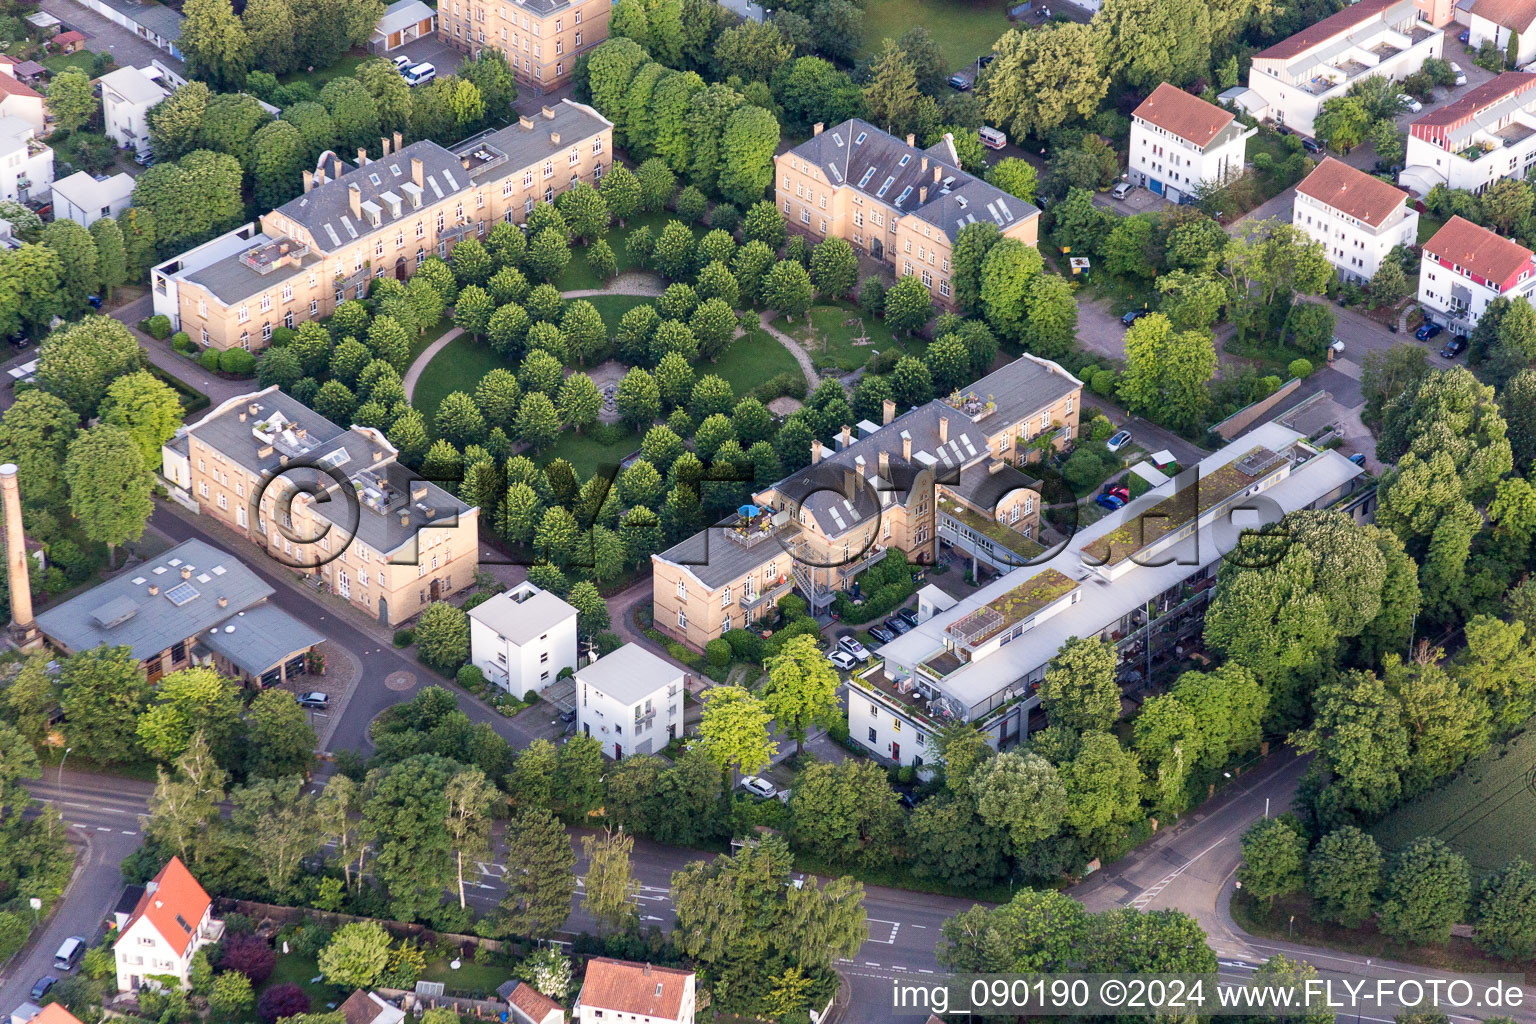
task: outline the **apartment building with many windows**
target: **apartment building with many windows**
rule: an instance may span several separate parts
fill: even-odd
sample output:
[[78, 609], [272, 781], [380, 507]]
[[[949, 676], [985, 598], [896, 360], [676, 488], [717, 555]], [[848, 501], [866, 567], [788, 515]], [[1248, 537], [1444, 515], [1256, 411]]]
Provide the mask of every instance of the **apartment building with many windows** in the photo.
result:
[[1417, 243], [1418, 213], [1407, 204], [1408, 194], [1395, 186], [1328, 156], [1298, 185], [1291, 222], [1324, 247], [1327, 257], [1344, 281], [1367, 282], [1397, 245], [1412, 247]]
[[950, 135], [928, 149], [918, 149], [911, 134], [904, 141], [857, 118], [828, 129], [817, 123], [812, 139], [775, 157], [776, 199], [790, 226], [816, 241], [830, 236], [845, 239], [858, 250], [892, 267], [899, 276], [918, 275], [940, 305], [953, 308], [951, 253], [956, 236], [968, 224], [990, 219], [1004, 235], [1034, 246], [1038, 239], [1039, 209], [962, 170]]
[[486, 46], [504, 52], [520, 85], [552, 89], [571, 80], [576, 57], [607, 39], [612, 0], [444, 0], [438, 5], [439, 37], [476, 57]]
[[1442, 57], [1444, 32], [1432, 23], [1434, 0], [1362, 0], [1253, 55], [1247, 86], [1263, 100], [1263, 105], [1248, 104], [1250, 111], [1309, 136], [1314, 134], [1314, 120], [1328, 100], [1345, 95], [1355, 82], [1374, 75], [1399, 81], [1422, 69], [1425, 59]]
[[478, 510], [398, 463], [396, 450], [377, 429], [355, 426], [343, 429], [274, 387], [229, 399], [180, 433], [161, 450], [164, 476], [204, 514], [241, 534], [276, 561], [319, 582], [321, 586], [389, 626], [398, 625], [428, 605], [473, 585], [478, 566]]
[[1223, 185], [1244, 173], [1246, 142], [1258, 129], [1246, 127], [1230, 112], [1167, 83], [1162, 83], [1134, 111], [1131, 127], [1128, 162], [1128, 179], [1173, 202], [1193, 201], [1201, 184]]
[[758, 493], [736, 515], [653, 556], [653, 616], [656, 627], [697, 649], [733, 628], [749, 626], [772, 614], [778, 598], [797, 590], [816, 614], [824, 613], [860, 572], [883, 559], [894, 546], [914, 562], [932, 563], [942, 542], [993, 570], [1012, 568], [1039, 554], [1040, 483], [1027, 474], [1028, 465], [1044, 448], [1064, 446], [1077, 433], [1082, 383], [1053, 362], [1026, 355], [961, 391], [897, 416], [894, 402], [885, 402], [882, 424], [845, 425], [831, 449], [814, 439], [808, 465]]
[[548, 202], [580, 181], [597, 184], [612, 163], [611, 124], [591, 108], [567, 99], [505, 128], [477, 135], [449, 149], [428, 140], [401, 147], [401, 138], [381, 139], [377, 158], [359, 149], [353, 165], [331, 152], [322, 155], [315, 170], [304, 172], [304, 193], [251, 223], [152, 269], [154, 308], [202, 346], [256, 350], [266, 346], [274, 329], [330, 315], [342, 300], [366, 297], [369, 281], [391, 275], [404, 280], [431, 255], [446, 256], [462, 237], [485, 237], [499, 219], [520, 224], [538, 202]]
[[1116, 645], [1121, 680], [1133, 681], [1178, 657], [1178, 645], [1199, 633], [1218, 566], [1241, 530], [1301, 509], [1326, 507], [1353, 490], [1363, 471], [1337, 452], [1315, 449], [1300, 433], [1273, 422], [1261, 426], [1136, 501], [1089, 526], [1033, 564], [1020, 567], [940, 611], [925, 604], [931, 614], [908, 633], [881, 647], [878, 658], [849, 678], [849, 735], [879, 757], [904, 765], [922, 765], [933, 758], [933, 736], [948, 724], [971, 723], [997, 748], [1022, 739], [1048, 662], [1070, 637], [1104, 637]]
[[1469, 335], [1494, 298], [1530, 298], [1536, 289], [1536, 254], [1516, 242], [1455, 215], [1422, 246], [1418, 291], [1418, 300], [1428, 319], [1462, 335]]
[[1436, 185], [1479, 193], [1503, 178], [1524, 178], [1536, 165], [1536, 75], [1511, 71], [1472, 88], [1455, 101], [1423, 115], [1409, 126], [1404, 170], [1399, 175], [1399, 183], [1424, 196]]

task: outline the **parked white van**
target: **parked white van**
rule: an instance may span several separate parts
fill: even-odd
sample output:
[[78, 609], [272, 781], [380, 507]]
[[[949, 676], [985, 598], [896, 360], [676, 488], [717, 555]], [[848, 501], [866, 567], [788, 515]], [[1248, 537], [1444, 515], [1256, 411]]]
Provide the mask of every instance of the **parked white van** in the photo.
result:
[[436, 72], [435, 66], [428, 61], [409, 68], [404, 71], [403, 76], [408, 85], [415, 86], [427, 83], [435, 78]]
[[70, 937], [62, 943], [55, 955], [55, 969], [62, 971], [72, 971], [85, 949], [85, 940], [80, 937]]
[[988, 147], [995, 150], [1003, 148], [1007, 143], [1007, 136], [1001, 131], [991, 127], [984, 126], [978, 129], [978, 134], [981, 142]]

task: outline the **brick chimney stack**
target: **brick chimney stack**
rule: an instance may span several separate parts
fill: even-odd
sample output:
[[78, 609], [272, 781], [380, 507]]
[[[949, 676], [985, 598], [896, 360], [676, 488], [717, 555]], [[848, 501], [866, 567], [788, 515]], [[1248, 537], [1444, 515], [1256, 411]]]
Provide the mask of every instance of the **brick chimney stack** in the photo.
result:
[[894, 401], [890, 399], [885, 399], [882, 405], [883, 425], [888, 425], [892, 423], [895, 417], [896, 405]]
[[30, 565], [26, 551], [19, 490], [18, 467], [11, 462], [0, 466], [0, 500], [3, 504], [4, 531], [12, 615], [10, 626], [11, 638], [19, 650], [29, 650], [41, 646], [41, 638], [35, 627], [30, 591], [29, 569]]
[[820, 462], [823, 454], [823, 447], [821, 441], [814, 437], [811, 443], [811, 462], [813, 465]]

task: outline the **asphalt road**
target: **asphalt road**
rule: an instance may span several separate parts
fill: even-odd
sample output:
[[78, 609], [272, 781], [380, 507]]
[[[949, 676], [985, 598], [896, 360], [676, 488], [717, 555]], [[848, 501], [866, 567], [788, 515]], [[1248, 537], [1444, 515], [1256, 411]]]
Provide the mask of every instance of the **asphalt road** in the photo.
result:
[[[1287, 810], [1306, 764], [1285, 750], [1259, 762], [1220, 795], [1127, 858], [1103, 870], [1069, 892], [1092, 911], [1127, 904], [1146, 910], [1179, 909], [1194, 916], [1206, 931], [1227, 979], [1238, 980], [1277, 951], [1305, 960], [1324, 970], [1361, 978], [1451, 979], [1462, 975], [1250, 937], [1235, 926], [1227, 909], [1240, 856], [1238, 838], [1252, 821]], [[64, 772], [62, 789], [53, 772], [28, 787], [42, 799], [54, 801], [90, 847], [85, 867], [40, 942], [0, 984], [0, 1007], [8, 1009], [24, 999], [32, 982], [49, 968], [53, 951], [68, 935], [90, 935], [115, 902], [121, 887], [118, 864], [139, 843], [137, 816], [144, 812], [149, 783]], [[889, 1021], [893, 982], [919, 982], [940, 972], [935, 953], [944, 920], [974, 903], [970, 901], [879, 887], [865, 888], [870, 937], [858, 954], [838, 965], [852, 986], [849, 1022]], [[712, 855], [637, 839], [631, 864], [641, 888], [637, 898], [643, 923], [668, 928], [675, 921], [669, 893], [671, 874], [686, 864]], [[480, 864], [468, 898], [482, 911], [492, 908], [501, 897], [504, 857]], [[575, 931], [591, 930], [591, 922], [579, 907], [579, 891], [566, 928]], [[1526, 1009], [1512, 1012], [1519, 1021], [1536, 1021], [1536, 991], [1528, 990]], [[1360, 1020], [1389, 1022], [1391, 1009], [1360, 1015]], [[579, 833], [572, 833], [572, 843], [580, 857]]]
[[20, 953], [0, 979], [0, 1013], [6, 1014], [28, 999], [31, 987], [41, 976], [60, 974], [53, 967], [53, 955], [71, 935], [92, 939], [115, 905], [122, 891], [121, 862], [141, 845], [139, 816], [146, 812], [146, 799], [153, 788], [148, 782], [64, 771], [62, 789], [58, 783], [61, 776], [57, 770], [48, 770], [43, 778], [28, 785], [33, 794], [58, 807], [77, 847], [77, 871], [59, 906], [30, 949]]

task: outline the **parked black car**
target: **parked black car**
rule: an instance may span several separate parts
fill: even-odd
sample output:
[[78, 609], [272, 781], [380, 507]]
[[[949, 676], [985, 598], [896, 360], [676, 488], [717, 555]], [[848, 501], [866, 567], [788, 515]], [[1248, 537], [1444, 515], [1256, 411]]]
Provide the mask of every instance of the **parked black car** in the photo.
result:
[[1317, 154], [1325, 151], [1325, 146], [1313, 138], [1303, 136], [1302, 141], [1303, 149], [1309, 153]]
[[911, 608], [904, 608], [896, 613], [897, 617], [908, 624], [909, 627], [915, 627], [919, 621], [917, 611]]
[[902, 635], [910, 631], [911, 626], [900, 618], [894, 615], [884, 620], [884, 626], [898, 635]]
[[1151, 312], [1146, 309], [1133, 309], [1124, 314], [1121, 318], [1122, 324], [1128, 327], [1135, 323], [1139, 319]]
[[1453, 335], [1446, 343], [1440, 353], [1441, 357], [1447, 359], [1454, 359], [1468, 348], [1468, 337], [1461, 335]]
[[870, 637], [882, 644], [891, 642], [898, 635], [892, 630], [883, 625], [875, 625], [868, 628], [868, 632]]

